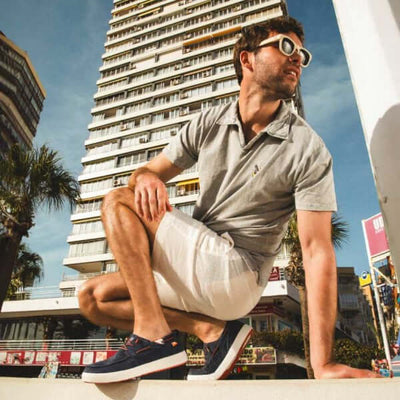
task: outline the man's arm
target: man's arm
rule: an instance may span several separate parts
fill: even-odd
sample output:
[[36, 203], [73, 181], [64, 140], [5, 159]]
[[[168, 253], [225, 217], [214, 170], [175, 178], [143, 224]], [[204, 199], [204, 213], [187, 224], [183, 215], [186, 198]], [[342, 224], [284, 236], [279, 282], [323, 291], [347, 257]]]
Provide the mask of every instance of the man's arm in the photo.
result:
[[331, 212], [309, 211], [297, 210], [297, 222], [303, 257], [303, 264], [305, 269], [309, 320], [311, 362], [316, 378], [364, 378], [381, 377], [371, 371], [358, 369], [334, 362], [332, 356], [337, 308], [337, 279], [335, 255], [331, 237]]
[[135, 207], [140, 216], [150, 221], [157, 220], [167, 211], [171, 211], [172, 208], [169, 202], [167, 191], [164, 183], [171, 179], [180, 173], [182, 169], [173, 164], [166, 156], [161, 153], [144, 166], [134, 171], [130, 177], [128, 184], [129, 188], [133, 190], [135, 194]]

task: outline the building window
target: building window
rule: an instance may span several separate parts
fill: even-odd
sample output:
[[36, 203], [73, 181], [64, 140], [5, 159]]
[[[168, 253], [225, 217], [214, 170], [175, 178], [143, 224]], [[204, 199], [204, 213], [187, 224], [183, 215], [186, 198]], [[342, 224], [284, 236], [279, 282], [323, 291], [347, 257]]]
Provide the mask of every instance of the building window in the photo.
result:
[[105, 240], [99, 240], [95, 241], [81, 243], [73, 244], [70, 245], [69, 253], [69, 257], [77, 257], [93, 255], [102, 254], [105, 252]]
[[118, 162], [118, 167], [129, 166], [140, 163], [146, 161], [146, 152], [137, 152], [139, 153], [135, 153], [125, 156], [119, 157]]

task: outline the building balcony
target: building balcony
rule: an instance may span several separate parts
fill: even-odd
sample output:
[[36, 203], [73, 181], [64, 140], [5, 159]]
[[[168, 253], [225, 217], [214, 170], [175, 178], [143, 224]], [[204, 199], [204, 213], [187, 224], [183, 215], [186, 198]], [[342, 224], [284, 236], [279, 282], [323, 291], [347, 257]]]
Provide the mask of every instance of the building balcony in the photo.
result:
[[[149, 12], [153, 9], [160, 9], [160, 11], [156, 13], [151, 14], [148, 18], [144, 18], [141, 21], [145, 22], [146, 20], [150, 19], [156, 15], [159, 16], [162, 12], [161, 7], [157, 4], [153, 4], [148, 7], [144, 7], [139, 9], [135, 8], [131, 11], [121, 16], [113, 16], [113, 18], [109, 20], [109, 25], [115, 24], [124, 20], [132, 17], [138, 15], [148, 12]], [[136, 22], [137, 24], [137, 20], [136, 18]]]
[[95, 211], [79, 213], [75, 213], [71, 215], [70, 221], [73, 222], [90, 219], [98, 217], [100, 217], [101, 213], [100, 209]]
[[84, 273], [89, 273], [102, 271], [101, 270], [103, 262], [110, 261], [114, 260], [112, 253], [103, 253], [101, 254], [90, 255], [84, 256], [85, 255], [74, 256], [70, 256], [63, 259], [63, 265], [73, 268]]
[[0, 314], [0, 318], [9, 318], [30, 317], [44, 315], [79, 314], [79, 308], [78, 301], [75, 295], [75, 290], [73, 293], [69, 292], [64, 296], [59, 288], [55, 287], [54, 290], [48, 292], [42, 291], [42, 298], [37, 298], [6, 301], [4, 303]]
[[[178, 60], [183, 61], [188, 58], [189, 58], [220, 49], [220, 48], [229, 47], [233, 46], [237, 39], [231, 39], [224, 41], [220, 42], [214, 45], [206, 46], [196, 50], [183, 53], [183, 49], [182, 44], [175, 44], [171, 46], [163, 48], [163, 53], [181, 49], [182, 51], [181, 57]], [[171, 63], [171, 60], [167, 60], [164, 62], [155, 62], [155, 55], [161, 54], [160, 49], [156, 49], [152, 52], [148, 52], [135, 56], [129, 57], [129, 62], [133, 65], [137, 64], [143, 61], [151, 58], [154, 61], [145, 65], [141, 66], [141, 71], [151, 70], [157, 67], [166, 65]], [[126, 58], [125, 59], [117, 60], [111, 64], [106, 64], [100, 67], [98, 71], [103, 72], [109, 69], [117, 67], [123, 64], [128, 62]], [[131, 69], [128, 74], [129, 76], [133, 73]]]
[[[269, 8], [274, 5], [278, 5], [282, 2], [279, 0], [272, 0], [265, 2], [247, 8], [247, 3], [242, 0], [231, 0], [228, 6], [241, 5], [241, 8], [229, 13], [228, 15], [218, 16], [209, 20], [214, 23], [226, 19], [232, 19], [239, 15], [248, 14]], [[137, 20], [128, 22], [122, 26], [110, 29], [107, 33], [107, 36], [145, 22], [147, 21], [144, 19], [139, 22]], [[211, 13], [217, 11], [222, 8], [226, 8], [227, 4], [224, 3], [211, 6], [197, 12], [195, 17]], [[191, 13], [187, 13], [178, 18], [164, 22], [163, 26], [175, 25], [191, 18], [192, 17]], [[139, 34], [144, 35], [157, 29], [160, 25], [155, 25], [138, 32]], [[105, 45], [114, 44], [125, 38], [123, 36], [106, 42]], [[204, 2], [204, 0], [198, 0], [200, 1], [190, 3], [187, 8], [191, 8], [196, 6], [196, 4], [200, 4]], [[167, 13], [156, 14], [161, 18], [166, 15], [170, 14], [174, 11], [170, 9]], [[202, 27], [206, 21], [201, 21], [203, 22], [196, 25], [194, 25], [196, 30]], [[126, 15], [122, 16], [128, 19], [131, 15], [128, 18]], [[112, 23], [116, 22], [113, 18]]]
[[97, 276], [106, 274], [106, 272], [93, 272], [91, 273], [80, 273], [72, 275], [71, 275], [64, 273], [61, 279], [60, 285], [66, 285], [64, 286], [70, 285], [71, 282], [76, 282], [85, 281], [92, 278]]
[[287, 296], [299, 303], [300, 301], [298, 291], [295, 287], [286, 280], [279, 280], [275, 281], [269, 281], [267, 285], [262, 294], [263, 297], [278, 297]]
[[140, 144], [130, 145], [132, 146], [121, 147], [115, 150], [110, 151], [106, 151], [102, 153], [92, 154], [94, 155], [84, 156], [81, 160], [81, 164], [89, 163], [94, 161], [98, 161], [104, 158], [116, 157], [122, 155], [130, 153], [133, 151], [137, 151], [149, 149], [155, 147], [164, 146], [168, 144], [171, 139], [171, 137], [168, 138], [160, 139], [152, 141], [150, 140]]
[[[91, 110], [92, 115], [96, 113], [103, 112], [111, 109], [128, 105], [134, 101], [136, 102], [156, 99], [157, 96], [168, 95], [166, 94], [179, 92], [182, 94], [182, 90], [193, 88], [193, 81], [189, 81], [169, 86], [155, 91], [136, 96], [132, 96], [116, 102], [112, 102], [98, 106], [93, 107]], [[195, 80], [196, 87], [208, 84], [228, 78], [235, 78], [236, 76], [234, 70], [229, 70], [222, 73], [211, 75], [203, 78], [199, 78]], [[114, 92], [116, 93], [137, 87], [137, 83], [133, 84], [130, 84], [125, 87]], [[174, 80], [173, 76], [179, 76], [184, 73], [180, 69], [178, 74], [175, 73], [171, 75], [173, 77], [166, 77], [161, 80]], [[183, 102], [178, 101], [173, 101], [166, 104], [170, 107], [175, 107]], [[193, 71], [203, 69], [201, 68], [192, 68]], [[212, 95], [213, 91], [209, 91], [210, 95]], [[207, 66], [212, 67], [212, 63]], [[219, 60], [217, 64], [220, 64]], [[238, 91], [238, 88], [234, 89]], [[104, 96], [103, 92], [101, 96]]]
[[[105, 84], [114, 80], [119, 79], [130, 76], [135, 74], [135, 63], [132, 63], [132, 68], [114, 75], [107, 76], [99, 79], [96, 83], [99, 86]], [[172, 60], [166, 60], [162, 61], [154, 62], [148, 65], [141, 65], [141, 73], [149, 70], [153, 71], [155, 67], [156, 68], [164, 67], [170, 64]], [[218, 43], [212, 47], [212, 51], [217, 51], [223, 48], [228, 47], [232, 47], [235, 42], [234, 40]], [[187, 53], [185, 54], [181, 54], [179, 58], [180, 62], [184, 65], [189, 63], [191, 58], [193, 58], [191, 53]], [[197, 64], [192, 66], [188, 65], [180, 70], [185, 72], [192, 70], [189, 68], [196, 69], [203, 64]], [[154, 76], [149, 79], [141, 81], [137, 81], [136, 83], [141, 85], [154, 82]], [[195, 55], [201, 55], [204, 53], [208, 53], [207, 48], [202, 48], [203, 51]], [[99, 71], [102, 72], [102, 67], [100, 67]], [[204, 66], [208, 66], [210, 64], [204, 64]], [[136, 62], [140, 61], [140, 59], [137, 59]], [[178, 49], [182, 49], [179, 46]], [[230, 56], [230, 61], [232, 58]]]
[[[97, 190], [81, 192], [81, 198], [82, 200], [86, 200], [100, 198], [104, 197], [107, 193], [115, 188], [115, 187], [111, 186], [110, 187]], [[176, 177], [175, 177], [169, 181], [169, 183], [173, 183], [183, 179], [193, 179], [198, 177], [198, 168], [196, 163], [196, 166], [184, 171], [184, 172]], [[131, 165], [131, 167], [131, 172], [133, 169]], [[77, 219], [81, 219], [82, 218], [77, 217]], [[78, 214], [74, 214], [74, 215], [78, 215], [79, 213]]]
[[[146, 31], [141, 31], [135, 32], [127, 36], [133, 42], [129, 45], [122, 46], [119, 50], [118, 48], [113, 51], [111, 47], [107, 52], [107, 49], [110, 43], [106, 41], [106, 52], [103, 56], [103, 60], [111, 55], [115, 55], [128, 49], [133, 50], [134, 48], [144, 44], [148, 45], [152, 43], [162, 42], [164, 40], [174, 36], [182, 36], [181, 42], [185, 41], [185, 35], [191, 34], [194, 38], [196, 33], [199, 29], [203, 29], [209, 26], [209, 33], [214, 33], [213, 28], [216, 24], [225, 21], [229, 21], [233, 20], [237, 17], [243, 15], [244, 10], [239, 10], [239, 11], [216, 17], [202, 21], [197, 24], [192, 25], [150, 38], [146, 38]], [[245, 10], [248, 13], [265, 8], [265, 5], [262, 4]], [[176, 25], [189, 17], [184, 18], [175, 20], [170, 25]], [[210, 9], [195, 16], [205, 14], [209, 14], [211, 10], [218, 7], [210, 7]], [[156, 29], [150, 29], [147, 31], [151, 32], [157, 29], [157, 26]], [[127, 37], [119, 39], [123, 40], [127, 40]], [[161, 46], [159, 49], [161, 53], [163, 49]], [[170, 24], [166, 24], [167, 27]], [[234, 26], [235, 24], [230, 25]]]
[[[108, 125], [122, 123], [127, 120], [147, 115], [151, 112], [153, 114], [164, 111], [166, 112], [174, 108], [189, 106], [189, 105], [214, 98], [226, 95], [237, 93], [239, 89], [239, 85], [235, 85], [230, 87], [218, 90], [208, 92], [202, 95], [196, 96], [193, 98], [191, 97], [171, 103], [165, 104], [151, 108], [147, 107], [137, 111], [132, 112], [118, 116], [112, 116], [108, 118], [105, 118], [100, 121], [93, 122], [89, 124], [88, 129], [93, 129]], [[184, 112], [183, 114], [179, 116], [185, 116]], [[200, 112], [201, 108], [197, 111]], [[175, 118], [178, 119], [179, 117]]]
[[88, 241], [98, 239], [104, 239], [105, 237], [105, 233], [103, 229], [102, 231], [86, 233], [82, 234], [73, 234], [68, 236], [67, 238], [67, 242], [70, 243], [74, 243]]
[[[174, 79], [182, 75], [186, 75], [194, 71], [215, 66], [232, 61], [232, 55], [229, 55], [221, 57], [192, 65], [190, 59], [187, 59], [180, 64], [176, 64], [175, 69], [152, 77], [140, 80], [135, 80], [129, 83], [126, 83], [117, 87], [110, 87], [109, 91], [104, 87], [101, 91], [101, 86], [115, 80], [133, 75], [131, 71], [125, 71], [117, 76], [112, 76], [100, 79], [96, 82], [99, 88], [97, 93], [95, 93], [94, 98], [95, 99], [118, 93], [121, 89], [125, 90], [132, 87], [145, 86], [162, 81], [166, 81]], [[168, 61], [157, 63], [157, 68], [170, 64], [172, 62]], [[176, 88], [177, 85], [171, 86], [168, 88]]]
[[100, 171], [84, 174], [79, 175], [77, 180], [81, 183], [85, 181], [103, 178], [106, 177], [111, 177], [115, 175], [119, 175], [124, 173], [128, 173], [134, 170], [143, 166], [148, 162], [144, 161], [139, 163], [134, 164], [111, 168]]
[[137, 135], [141, 133], [145, 133], [152, 130], [156, 130], [162, 128], [166, 128], [169, 126], [174, 126], [188, 122], [192, 117], [185, 115], [174, 118], [167, 119], [136, 127], [132, 128], [124, 129], [123, 130], [124, 124], [120, 124], [120, 128], [118, 131], [99, 135], [98, 132], [91, 132], [89, 138], [85, 141], [85, 145], [88, 146], [99, 144], [113, 140], [118, 139], [129, 136]]
[[86, 200], [103, 197], [110, 191], [115, 188], [111, 187], [97, 190], [89, 191], [82, 193], [81, 191], [80, 196], [80, 197], [82, 200]]

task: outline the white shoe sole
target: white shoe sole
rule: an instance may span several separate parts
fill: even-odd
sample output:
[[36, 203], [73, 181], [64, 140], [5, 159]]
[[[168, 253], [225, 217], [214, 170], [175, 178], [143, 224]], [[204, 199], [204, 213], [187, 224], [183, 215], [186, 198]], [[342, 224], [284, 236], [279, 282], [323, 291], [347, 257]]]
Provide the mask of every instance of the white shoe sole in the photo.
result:
[[204, 375], [194, 375], [188, 374], [187, 380], [217, 380], [225, 378], [228, 375], [241, 353], [241, 350], [245, 347], [251, 336], [253, 329], [247, 325], [243, 325], [230, 348], [227, 353], [224, 359], [219, 366], [216, 371], [210, 374]]
[[108, 383], [125, 381], [137, 378], [141, 376], [173, 368], [185, 364], [187, 361], [187, 356], [185, 351], [183, 351], [174, 355], [162, 358], [127, 370], [104, 373], [92, 373], [82, 372], [82, 381], [89, 383]]

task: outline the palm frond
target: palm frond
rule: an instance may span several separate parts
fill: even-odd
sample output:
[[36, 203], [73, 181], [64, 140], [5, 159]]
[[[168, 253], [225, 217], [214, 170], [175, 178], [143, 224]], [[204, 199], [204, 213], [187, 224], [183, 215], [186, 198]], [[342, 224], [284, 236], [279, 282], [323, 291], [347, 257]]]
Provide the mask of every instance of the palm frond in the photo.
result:
[[43, 261], [39, 254], [32, 252], [29, 248], [25, 243], [21, 243], [19, 249], [18, 255], [14, 269], [13, 278], [19, 279], [23, 287], [25, 287], [29, 284], [32, 284], [35, 279], [37, 279], [40, 281], [43, 276]]
[[343, 244], [348, 242], [349, 233], [348, 228], [348, 223], [343, 220], [341, 216], [340, 216], [336, 213], [335, 212], [332, 216], [332, 241], [335, 248], [341, 248]]
[[0, 213], [2, 217], [6, 218], [4, 210], [23, 226], [25, 230], [24, 237], [33, 224], [34, 214], [41, 206], [46, 206], [50, 209], [60, 209], [66, 201], [70, 204], [71, 211], [79, 196], [79, 185], [75, 178], [62, 166], [61, 159], [56, 151], [52, 150], [45, 145], [41, 146], [39, 149], [27, 150], [18, 145], [13, 145], [4, 159], [0, 161]]

